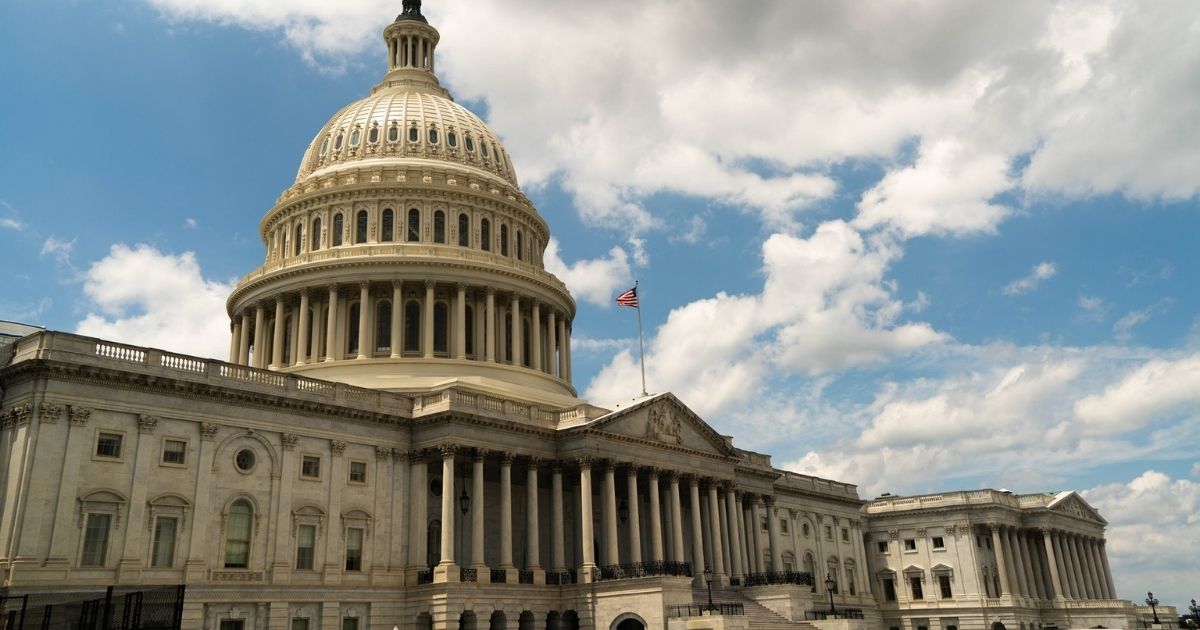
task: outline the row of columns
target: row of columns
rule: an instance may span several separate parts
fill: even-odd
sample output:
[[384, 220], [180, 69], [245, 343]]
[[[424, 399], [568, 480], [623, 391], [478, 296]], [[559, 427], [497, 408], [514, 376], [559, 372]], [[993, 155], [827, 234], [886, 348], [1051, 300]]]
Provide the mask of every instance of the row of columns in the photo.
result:
[[[762, 541], [758, 530], [763, 508], [773, 511], [774, 498], [739, 493], [733, 485], [724, 481], [651, 468], [624, 466], [626, 494], [618, 509], [617, 463], [577, 458], [580, 510], [579, 529], [581, 578], [590, 579], [592, 567], [622, 564], [618, 513], [628, 525], [624, 554], [629, 563], [658, 562], [691, 562], [694, 576], [699, 580], [706, 566], [722, 581], [752, 573], [784, 570], [778, 518], [769, 518], [769, 541]], [[484, 471], [485, 453], [476, 450], [471, 457], [471, 513], [469, 558], [456, 558], [454, 524], [460, 509], [454, 472], [463, 450], [451, 445], [440, 448], [442, 471], [441, 505], [442, 539], [434, 580], [454, 580], [456, 565], [485, 570]], [[525, 571], [566, 571], [563, 463], [551, 461], [550, 558], [545, 568], [540, 557], [541, 530], [537, 519], [539, 472], [545, 462], [528, 457], [526, 472]], [[499, 474], [500, 530], [499, 569], [508, 570], [508, 580], [514, 580], [512, 469], [514, 455], [501, 453]], [[600, 537], [595, 537], [593, 494], [596, 473], [599, 477]], [[685, 551], [684, 493], [686, 491], [691, 544], [690, 552]], [[417, 517], [414, 530], [414, 543], [427, 535], [425, 519]], [[640, 481], [645, 474], [647, 511], [643, 519]], [[414, 493], [425, 483], [422, 475], [413, 475]], [[759, 551], [765, 545], [769, 550], [769, 563], [764, 562]], [[662, 493], [662, 477], [666, 477], [666, 507]], [[598, 558], [592, 543], [602, 541]], [[415, 514], [425, 515], [424, 506], [417, 505]]]
[[[338, 360], [342, 355], [349, 359], [366, 359], [375, 356], [378, 301], [391, 299], [389, 358], [404, 357], [404, 281], [392, 281], [390, 294], [372, 293], [376, 286], [367, 282], [358, 283], [358, 322], [344, 321], [349, 311], [343, 306], [341, 286], [330, 284], [325, 292], [300, 291], [298, 301], [282, 294], [273, 300], [248, 306], [234, 316], [229, 361], [258, 368], [278, 368]], [[511, 365], [524, 365], [567, 381], [571, 380], [571, 325], [566, 315], [552, 308], [543, 309], [543, 302], [527, 299], [529, 305], [523, 308], [521, 295], [514, 293], [507, 294], [507, 302], [498, 304], [496, 290], [489, 288], [468, 292], [466, 285], [459, 283], [449, 295], [447, 349], [450, 356], [459, 360], [471, 358], [492, 363], [508, 362], [503, 352], [511, 347]], [[425, 280], [420, 321], [420, 357], [434, 358], [436, 283]], [[351, 326], [358, 326], [358, 346], [356, 356], [340, 352]], [[474, 319], [471, 323], [473, 356], [467, 355], [468, 303], [472, 304]], [[529, 358], [526, 362], [523, 336], [525, 316], [530, 320]], [[268, 313], [273, 313], [275, 324], [267, 353]], [[513, 314], [507, 328], [496, 323]], [[283, 325], [289, 314], [292, 318], [290, 331]], [[292, 341], [289, 353], [285, 351], [285, 342], [289, 337]]]
[[993, 524], [990, 528], [999, 576], [1001, 595], [1015, 595], [1040, 599], [1115, 599], [1116, 597], [1103, 539], [1074, 533], [1046, 528], [1035, 530]]

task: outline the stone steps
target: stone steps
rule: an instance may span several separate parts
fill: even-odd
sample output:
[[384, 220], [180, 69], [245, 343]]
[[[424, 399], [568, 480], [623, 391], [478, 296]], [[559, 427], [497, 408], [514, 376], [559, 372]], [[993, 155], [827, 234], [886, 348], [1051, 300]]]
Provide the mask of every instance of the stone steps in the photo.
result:
[[[712, 603], [728, 603], [739, 604], [743, 606], [748, 624], [749, 630], [818, 630], [815, 625], [805, 622], [794, 622], [787, 619], [738, 592], [721, 589], [712, 589]], [[708, 601], [708, 592], [706, 588], [693, 588], [693, 600], [696, 605], [706, 605]]]

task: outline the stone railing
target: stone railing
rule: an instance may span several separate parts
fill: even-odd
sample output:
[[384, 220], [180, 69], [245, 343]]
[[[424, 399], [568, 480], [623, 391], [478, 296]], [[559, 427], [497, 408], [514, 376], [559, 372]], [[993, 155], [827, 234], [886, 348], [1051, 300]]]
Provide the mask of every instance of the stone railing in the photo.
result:
[[597, 567], [593, 570], [593, 577], [595, 581], [637, 578], [655, 576], [675, 576], [692, 577], [691, 564], [687, 562], [644, 562], [616, 565], [609, 565]]
[[981, 505], [994, 504], [1017, 508], [1021, 505], [1020, 499], [1011, 493], [988, 489], [980, 490], [951, 492], [927, 495], [896, 497], [882, 497], [869, 502], [865, 506], [868, 513], [881, 513], [952, 506]]
[[567, 585], [577, 583], [577, 574], [575, 570], [564, 570], [566, 571], [554, 572], [546, 572], [546, 585]]
[[743, 584], [748, 587], [755, 586], [785, 584], [792, 584], [813, 587], [814, 583], [812, 573], [789, 571], [771, 572], [751, 573], [746, 575]]

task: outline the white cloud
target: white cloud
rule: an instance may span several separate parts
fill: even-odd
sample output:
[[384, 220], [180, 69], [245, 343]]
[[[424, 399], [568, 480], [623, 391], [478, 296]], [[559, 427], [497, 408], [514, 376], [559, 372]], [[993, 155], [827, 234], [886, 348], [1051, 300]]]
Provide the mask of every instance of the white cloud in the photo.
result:
[[184, 226], [185, 229], [198, 229], [198, 222], [193, 218], [189, 217], [185, 219]]
[[[783, 374], [815, 374], [873, 363], [948, 339], [927, 324], [899, 322], [904, 305], [892, 295], [892, 288], [882, 277], [898, 250], [885, 241], [869, 242], [843, 221], [832, 221], [820, 225], [807, 239], [780, 233], [773, 234], [763, 246], [764, 285], [761, 293], [742, 295], [719, 294], [673, 309], [665, 322], [648, 340], [646, 368], [648, 385], [655, 391], [674, 391], [702, 414], [717, 414], [732, 403], [750, 397], [763, 386], [763, 378]], [[619, 353], [588, 386], [587, 396], [601, 401], [622, 399], [636, 379], [637, 364], [631, 353]]]
[[1114, 338], [1119, 342], [1124, 343], [1129, 341], [1133, 335], [1133, 329], [1149, 320], [1158, 311], [1168, 308], [1174, 301], [1168, 298], [1146, 307], [1128, 312], [1114, 323], [1112, 329]]
[[605, 257], [588, 260], [581, 260], [569, 265], [560, 258], [558, 241], [552, 237], [547, 244], [543, 257], [546, 270], [552, 273], [565, 283], [574, 296], [601, 306], [609, 306], [615, 297], [618, 289], [622, 290], [632, 283], [632, 274], [627, 253], [620, 247], [613, 247]]
[[71, 257], [73, 250], [75, 240], [68, 241], [59, 238], [52, 235], [46, 238], [40, 251], [40, 256], [51, 256], [60, 267], [72, 268]]
[[1095, 296], [1080, 295], [1077, 302], [1084, 312], [1082, 318], [1085, 320], [1098, 322], [1103, 320], [1107, 315], [1109, 307], [1102, 298]]
[[225, 310], [225, 301], [234, 284], [205, 279], [192, 251], [176, 255], [142, 244], [131, 247], [118, 243], [112, 246], [107, 256], [91, 265], [84, 275], [84, 293], [92, 301], [92, 308], [76, 327], [76, 333], [226, 360], [229, 346], [229, 322]]
[[1179, 551], [1200, 548], [1200, 482], [1173, 478], [1159, 471], [1147, 470], [1129, 482], [1100, 485], [1080, 493], [1109, 521], [1106, 546], [1118, 596], [1140, 602], [1140, 594], [1151, 587], [1160, 601], [1172, 605], [1181, 605], [1196, 594], [1191, 590], [1199, 577], [1193, 555]]
[[1137, 429], [1182, 410], [1200, 415], [1200, 353], [1177, 359], [1156, 358], [1145, 362], [1119, 380], [1109, 385], [1101, 392], [1084, 397], [1074, 404], [1074, 414], [1083, 423], [1101, 433], [1124, 432]]
[[1029, 275], [1023, 277], [1015, 280], [1006, 285], [1003, 290], [1004, 295], [1015, 296], [1035, 291], [1042, 282], [1056, 275], [1057, 270], [1055, 264], [1051, 262], [1043, 262], [1034, 266]]
[[12, 218], [0, 217], [0, 228], [9, 229], [16, 231], [22, 231], [25, 226], [22, 222]]

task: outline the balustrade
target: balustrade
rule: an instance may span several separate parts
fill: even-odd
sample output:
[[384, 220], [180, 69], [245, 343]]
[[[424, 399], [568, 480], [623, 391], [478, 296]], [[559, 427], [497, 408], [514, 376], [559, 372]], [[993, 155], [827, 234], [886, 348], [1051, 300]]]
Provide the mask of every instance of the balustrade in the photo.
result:
[[748, 573], [745, 578], [745, 586], [757, 586], [779, 584], [793, 584], [813, 587], [814, 583], [812, 574], [807, 572], [783, 571], [776, 571], [772, 572]]

